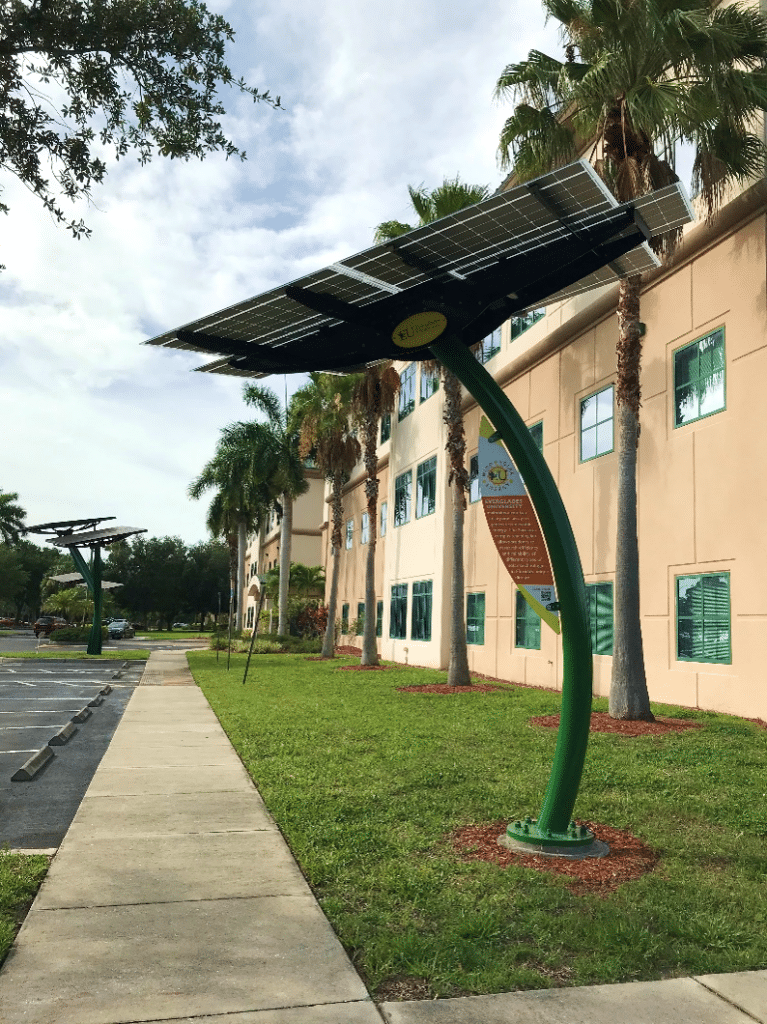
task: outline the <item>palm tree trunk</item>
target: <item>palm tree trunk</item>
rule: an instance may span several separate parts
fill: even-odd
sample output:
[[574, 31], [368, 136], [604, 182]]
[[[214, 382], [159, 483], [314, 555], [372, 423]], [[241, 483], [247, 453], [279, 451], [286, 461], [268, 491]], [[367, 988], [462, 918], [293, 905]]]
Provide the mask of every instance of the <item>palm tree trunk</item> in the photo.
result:
[[361, 661], [360, 665], [378, 665], [379, 661], [375, 633], [376, 620], [375, 569], [375, 560], [377, 533], [377, 504], [379, 484], [377, 475], [378, 463], [377, 440], [379, 417], [371, 412], [365, 425], [363, 436], [366, 468], [367, 472], [366, 487], [369, 538], [366, 559], [365, 594], [365, 615]]
[[465, 686], [471, 683], [468, 661], [464, 615], [464, 538], [465, 497], [468, 481], [468, 476], [465, 465], [465, 436], [461, 406], [461, 384], [455, 374], [445, 368], [444, 373], [445, 407], [443, 419], [448, 429], [446, 447], [450, 463], [450, 480], [452, 496], [453, 539], [452, 543], [450, 655], [447, 683], [453, 686]]
[[244, 592], [245, 580], [245, 556], [247, 544], [247, 534], [245, 521], [241, 519], [238, 523], [237, 579], [236, 614], [236, 629], [241, 631], [245, 627], [244, 610], [246, 601]]
[[332, 502], [333, 525], [331, 537], [333, 556], [330, 593], [328, 607], [328, 617], [321, 655], [324, 659], [334, 657], [335, 645], [335, 628], [337, 601], [338, 581], [340, 566], [341, 531], [343, 515], [342, 494], [342, 476], [341, 472], [335, 472], [333, 479]]
[[282, 494], [281, 499], [283, 510], [280, 539], [280, 555], [279, 564], [280, 568], [278, 602], [278, 635], [283, 636], [287, 635], [289, 630], [288, 615], [288, 602], [290, 567], [293, 509], [293, 499], [287, 494]]
[[615, 594], [615, 623], [612, 673], [609, 701], [609, 713], [612, 718], [653, 721], [646, 681], [640, 613], [638, 535], [637, 526], [637, 491], [636, 482], [641, 392], [640, 376], [642, 343], [639, 323], [641, 278], [637, 275], [620, 281], [618, 308], [619, 332], [616, 395], [618, 426], [618, 493]]

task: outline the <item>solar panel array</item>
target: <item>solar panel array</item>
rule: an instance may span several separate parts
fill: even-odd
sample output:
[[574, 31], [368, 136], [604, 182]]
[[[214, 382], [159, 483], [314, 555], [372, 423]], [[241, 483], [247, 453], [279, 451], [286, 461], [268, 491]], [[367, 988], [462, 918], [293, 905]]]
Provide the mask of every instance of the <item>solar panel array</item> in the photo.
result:
[[[230, 356], [244, 344], [278, 357], [280, 349], [302, 339], [316, 343], [319, 330], [341, 324], [340, 317], [310, 309], [286, 295], [286, 287], [295, 287], [339, 300], [362, 311], [375, 312], [375, 306], [436, 279], [446, 282], [481, 281], [483, 272], [498, 266], [499, 260], [521, 256], [540, 259], [552, 245], [615, 217], [616, 223], [624, 208], [617, 203], [587, 161], [581, 160], [410, 232], [389, 243], [377, 245], [306, 276], [149, 340], [148, 344], [186, 350], [221, 352], [222, 356], [200, 369], [246, 376], [266, 375], [228, 364]], [[680, 226], [694, 217], [681, 185], [673, 185], [632, 203], [651, 235]], [[611, 264], [544, 298], [550, 302], [615, 281], [617, 277], [646, 271], [659, 263], [645, 243], [616, 258]], [[183, 336], [183, 331], [205, 335], [202, 340]], [[540, 296], [534, 305], [543, 305]]]

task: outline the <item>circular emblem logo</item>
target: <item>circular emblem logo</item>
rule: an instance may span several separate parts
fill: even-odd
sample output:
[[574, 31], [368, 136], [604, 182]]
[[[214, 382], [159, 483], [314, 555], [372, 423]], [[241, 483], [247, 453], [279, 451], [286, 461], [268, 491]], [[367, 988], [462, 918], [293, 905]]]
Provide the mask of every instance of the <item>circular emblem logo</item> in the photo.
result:
[[407, 318], [397, 325], [392, 334], [392, 339], [395, 345], [402, 348], [415, 348], [427, 345], [441, 334], [447, 326], [447, 318], [442, 314], [435, 311], [418, 313]]
[[491, 463], [487, 468], [485, 472], [485, 481], [490, 487], [501, 488], [507, 485], [510, 481], [508, 468], [501, 463]]

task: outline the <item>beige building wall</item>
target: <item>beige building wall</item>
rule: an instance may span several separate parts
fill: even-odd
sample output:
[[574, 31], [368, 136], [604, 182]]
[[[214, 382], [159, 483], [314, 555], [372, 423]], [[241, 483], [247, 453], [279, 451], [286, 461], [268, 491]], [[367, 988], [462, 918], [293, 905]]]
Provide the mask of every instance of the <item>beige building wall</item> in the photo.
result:
[[[644, 324], [642, 429], [638, 463], [638, 517], [642, 624], [650, 700], [718, 710], [767, 719], [767, 691], [763, 668], [767, 651], [767, 547], [762, 538], [767, 502], [762, 398], [767, 361], [767, 189], [759, 183], [732, 201], [712, 228], [699, 223], [686, 230], [684, 243], [672, 267], [659, 269], [644, 285], [641, 314]], [[486, 363], [528, 425], [543, 422], [543, 453], [559, 488], [576, 536], [587, 584], [614, 582], [617, 456], [614, 450], [585, 462], [580, 459], [580, 401], [616, 381], [617, 285], [559, 305], [511, 343], [509, 323], [504, 326], [501, 351]], [[395, 661], [446, 668], [449, 651], [449, 592], [452, 525], [444, 441], [442, 389], [421, 404], [417, 369], [415, 410], [399, 423], [394, 413], [379, 501], [388, 501], [390, 527], [379, 543], [378, 593], [384, 604], [381, 655]], [[542, 624], [540, 650], [522, 649], [515, 644], [515, 589], [497, 555], [479, 503], [467, 503], [465, 526], [465, 592], [485, 594], [485, 644], [468, 646], [471, 670], [503, 679], [561, 687], [561, 640]], [[731, 662], [724, 664], [681, 660], [677, 657], [676, 580], [680, 575], [729, 572]], [[674, 425], [674, 362], [677, 351], [721, 327], [725, 332], [725, 408], [681, 427]], [[416, 466], [434, 454], [437, 458], [437, 501], [434, 515], [393, 527], [394, 485], [398, 475], [412, 467], [414, 502]], [[346, 515], [355, 521], [352, 549], [342, 549], [339, 600], [349, 602], [351, 619], [364, 595], [364, 553], [359, 542], [359, 519], [364, 506], [364, 473], [346, 489]], [[432, 632], [428, 642], [410, 640], [413, 581], [433, 580]], [[408, 583], [408, 638], [394, 641], [388, 636], [391, 586]], [[477, 451], [479, 411], [470, 396], [465, 397], [467, 460]], [[612, 656], [594, 655], [594, 691], [605, 696], [609, 691]]]

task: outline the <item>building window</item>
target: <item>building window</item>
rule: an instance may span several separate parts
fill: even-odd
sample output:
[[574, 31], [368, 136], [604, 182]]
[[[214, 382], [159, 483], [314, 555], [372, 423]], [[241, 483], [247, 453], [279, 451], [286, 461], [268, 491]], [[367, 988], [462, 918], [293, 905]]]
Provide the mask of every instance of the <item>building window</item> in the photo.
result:
[[378, 600], [376, 607], [376, 637], [382, 637], [383, 606], [383, 600]]
[[365, 544], [369, 543], [369, 515], [367, 511], [362, 513], [361, 522], [361, 528], [360, 543]]
[[255, 607], [251, 605], [248, 609], [247, 614], [247, 628], [253, 628]]
[[397, 477], [395, 481], [394, 510], [394, 526], [396, 527], [404, 524], [410, 521], [411, 513], [412, 470], [408, 470], [407, 472]]
[[416, 482], [416, 518], [420, 518], [434, 513], [436, 502], [436, 455], [417, 467]]
[[471, 502], [476, 502], [480, 500], [480, 489], [478, 463], [478, 453], [470, 457], [470, 471], [469, 475], [470, 479], [469, 497]]
[[412, 619], [411, 626], [411, 640], [427, 641], [431, 639], [432, 588], [432, 581], [422, 581], [413, 583]]
[[726, 572], [697, 575], [681, 576], [676, 578], [677, 628], [677, 660], [730, 664], [731, 660], [730, 589], [730, 574]]
[[382, 502], [380, 510], [380, 536], [383, 537], [386, 535], [388, 518], [388, 502]]
[[580, 462], [587, 461], [612, 451], [614, 446], [613, 437], [613, 397], [614, 387], [610, 386], [582, 400], [580, 404]]
[[346, 525], [346, 549], [351, 549], [353, 545], [353, 531], [354, 523], [353, 519], [348, 519]]
[[613, 655], [613, 583], [603, 583], [587, 584], [586, 589], [591, 637], [593, 655]]
[[674, 372], [675, 428], [725, 409], [725, 380], [724, 329], [720, 329], [674, 352]]
[[540, 650], [540, 632], [541, 622], [540, 618], [530, 606], [518, 589], [516, 595], [515, 624], [515, 646], [520, 648]]
[[485, 601], [485, 593], [469, 593], [467, 596], [467, 644], [484, 645]]
[[513, 340], [531, 327], [541, 319], [545, 314], [547, 308], [543, 307], [531, 311], [523, 315], [512, 317], [510, 321], [511, 331], [511, 340]]
[[359, 631], [358, 635], [362, 635], [364, 633], [365, 613], [365, 601], [361, 602], [358, 602], [357, 613], [357, 624]]
[[501, 350], [501, 328], [498, 328], [481, 341], [475, 351], [475, 354], [478, 361], [483, 364], [487, 362], [496, 354]]
[[406, 639], [407, 608], [407, 596], [408, 588], [407, 584], [392, 585], [391, 592], [390, 619], [390, 627], [389, 634], [390, 638], [399, 639]]
[[542, 420], [528, 427], [531, 436], [535, 443], [541, 453], [543, 452], [543, 422]]
[[348, 633], [349, 621], [349, 604], [345, 602], [342, 606], [341, 625], [341, 631], [344, 635]]
[[420, 382], [420, 401], [423, 402], [429, 398], [438, 390], [439, 384], [439, 371], [435, 369], [433, 370], [428, 370], [422, 366]]
[[400, 374], [399, 404], [398, 415], [399, 420], [401, 420], [411, 413], [415, 407], [415, 378], [416, 368], [415, 363], [411, 363]]
[[380, 430], [380, 443], [382, 444], [389, 440], [391, 436], [391, 414], [387, 413], [381, 417]]

